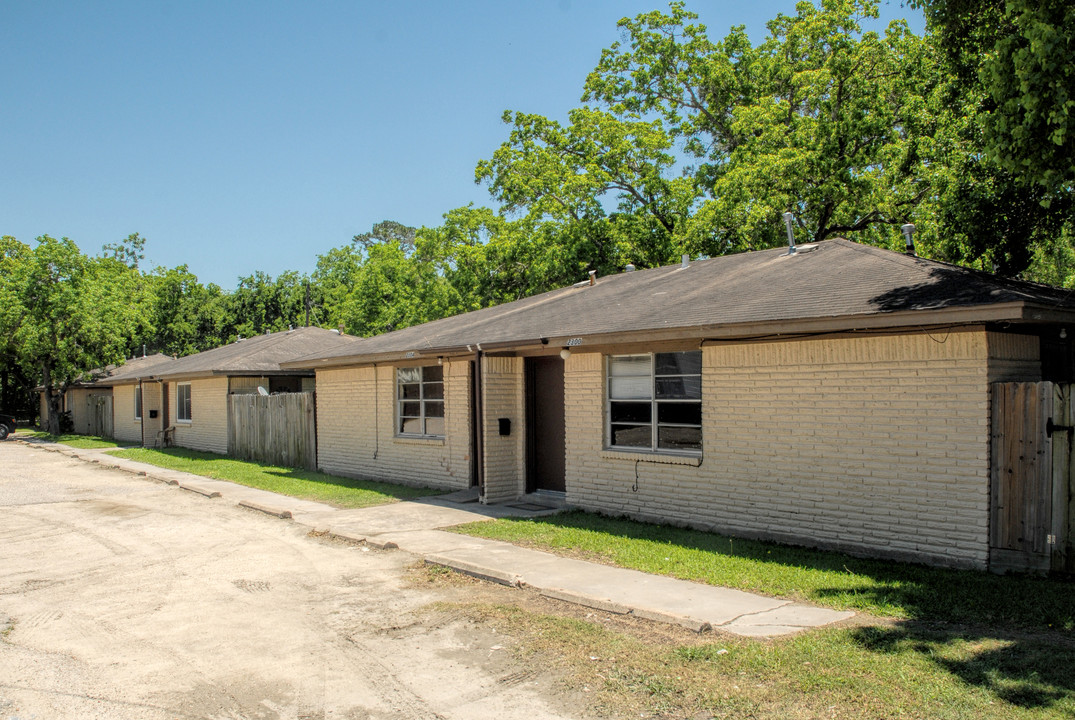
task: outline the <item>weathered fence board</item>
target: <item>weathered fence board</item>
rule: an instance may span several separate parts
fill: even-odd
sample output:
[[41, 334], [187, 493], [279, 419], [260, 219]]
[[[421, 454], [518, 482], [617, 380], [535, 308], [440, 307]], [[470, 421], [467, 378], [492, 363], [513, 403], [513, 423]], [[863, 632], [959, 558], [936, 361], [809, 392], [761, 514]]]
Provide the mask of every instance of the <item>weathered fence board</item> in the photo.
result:
[[1070, 527], [1064, 517], [1068, 502], [1071, 444], [1071, 386], [1044, 382], [1032, 383], [994, 383], [991, 394], [991, 483], [990, 566], [997, 570], [1040, 570], [1059, 569], [1063, 566]]
[[89, 395], [87, 400], [88, 406], [88, 423], [87, 434], [108, 438], [112, 438], [114, 433], [113, 422], [113, 399], [111, 395]]
[[313, 393], [286, 393], [269, 396], [240, 394], [230, 395], [228, 399], [228, 454], [236, 458], [290, 467], [316, 469], [315, 397]]

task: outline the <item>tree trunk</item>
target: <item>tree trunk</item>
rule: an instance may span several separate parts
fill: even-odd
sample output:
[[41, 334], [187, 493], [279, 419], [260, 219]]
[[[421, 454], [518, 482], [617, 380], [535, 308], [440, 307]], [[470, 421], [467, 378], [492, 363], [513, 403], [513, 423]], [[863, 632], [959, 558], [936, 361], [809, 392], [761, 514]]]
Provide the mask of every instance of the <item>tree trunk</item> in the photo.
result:
[[47, 421], [44, 428], [52, 435], [60, 435], [60, 420], [62, 393], [56, 393], [52, 386], [51, 365], [46, 362], [42, 364], [44, 393], [46, 394], [48, 413]]

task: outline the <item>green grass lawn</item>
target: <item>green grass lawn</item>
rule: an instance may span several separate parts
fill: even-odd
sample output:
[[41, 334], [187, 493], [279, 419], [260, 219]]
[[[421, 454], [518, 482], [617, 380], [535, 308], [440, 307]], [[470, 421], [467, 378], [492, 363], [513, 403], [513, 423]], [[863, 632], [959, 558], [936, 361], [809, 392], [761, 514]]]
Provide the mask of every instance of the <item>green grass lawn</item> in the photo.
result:
[[525, 646], [538, 655], [532, 662], [561, 665], [607, 714], [624, 717], [811, 718], [915, 718], [986, 719], [1075, 717], [1075, 581], [1021, 576], [1001, 576], [855, 558], [842, 554], [736, 539], [709, 533], [574, 512], [544, 518], [499, 520], [456, 527], [456, 531], [644, 571], [860, 612], [852, 626], [825, 628], [767, 642], [719, 635], [699, 637], [694, 642], [642, 640], [597, 622], [531, 613], [507, 606], [473, 606], [469, 611], [525, 638]]
[[115, 448], [120, 446], [114, 439], [86, 435], [70, 434], [52, 435], [44, 431], [18, 429], [15, 437], [57, 442], [78, 449]]
[[904, 623], [821, 629], [768, 641], [717, 634], [690, 638], [682, 631], [670, 637], [649, 636], [613, 622], [528, 611], [512, 605], [461, 604], [455, 607], [475, 621], [519, 640], [522, 665], [559, 670], [569, 688], [590, 701], [600, 716], [615, 717], [712, 718], [794, 720], [844, 718], [901, 720], [1055, 720], [1075, 718], [1075, 647], [1040, 635], [985, 633], [964, 628]]
[[343, 478], [314, 471], [273, 466], [233, 459], [222, 455], [179, 448], [170, 448], [161, 450], [137, 448], [109, 452], [114, 456], [154, 465], [160, 467], [227, 481], [303, 499], [321, 502], [344, 508], [358, 508], [389, 503], [411, 498], [440, 494], [438, 490], [403, 486], [380, 482]]
[[1027, 576], [1000, 576], [972, 571], [956, 571], [895, 562], [860, 559], [841, 554], [738, 539], [699, 531], [637, 522], [579, 512], [534, 519], [504, 519], [455, 527], [455, 532], [506, 541], [648, 572], [802, 601], [833, 608], [853, 610], [896, 619], [974, 623], [1075, 633], [1075, 583]]

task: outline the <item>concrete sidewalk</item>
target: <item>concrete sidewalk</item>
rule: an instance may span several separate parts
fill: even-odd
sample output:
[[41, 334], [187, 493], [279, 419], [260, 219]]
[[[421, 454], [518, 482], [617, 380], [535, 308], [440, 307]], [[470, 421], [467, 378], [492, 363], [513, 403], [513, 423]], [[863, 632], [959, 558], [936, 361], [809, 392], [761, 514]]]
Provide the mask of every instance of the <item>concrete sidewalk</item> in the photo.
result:
[[342, 539], [366, 543], [380, 549], [400, 549], [438, 565], [511, 586], [528, 586], [547, 596], [612, 613], [633, 614], [646, 619], [680, 625], [697, 631], [714, 630], [745, 636], [775, 637], [852, 618], [853, 612], [831, 610], [760, 595], [562, 557], [501, 542], [446, 532], [439, 528], [502, 517], [532, 517], [551, 513], [513, 505], [479, 505], [470, 491], [360, 509], [339, 509], [323, 504], [109, 456], [107, 450], [83, 450], [46, 442], [21, 441], [177, 486], [182, 489], [286, 519]]

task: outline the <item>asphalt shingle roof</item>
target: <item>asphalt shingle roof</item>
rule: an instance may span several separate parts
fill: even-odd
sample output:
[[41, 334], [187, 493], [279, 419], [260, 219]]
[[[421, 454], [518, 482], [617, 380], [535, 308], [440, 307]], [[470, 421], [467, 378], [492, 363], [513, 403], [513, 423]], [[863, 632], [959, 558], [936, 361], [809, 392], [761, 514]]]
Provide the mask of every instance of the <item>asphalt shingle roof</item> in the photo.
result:
[[101, 386], [109, 386], [146, 376], [152, 369], [161, 367], [174, 361], [173, 357], [159, 353], [152, 355], [125, 360], [123, 364], [118, 366], [112, 365], [108, 366], [102, 370], [95, 370], [90, 373], [92, 377], [97, 378], [91, 384]]
[[340, 334], [335, 331], [312, 327], [307, 327], [248, 338], [220, 347], [174, 360], [142, 375], [166, 378], [212, 374], [221, 375], [252, 375], [282, 371], [279, 364], [313, 353], [327, 352], [343, 348], [359, 340], [356, 338]]
[[1068, 291], [1001, 278], [985, 273], [838, 239], [807, 245], [791, 256], [785, 248], [738, 254], [691, 262], [687, 267], [669, 266], [599, 278], [594, 286], [583, 284], [377, 336], [302, 358], [290, 366], [316, 366], [320, 361], [445, 348], [530, 342], [542, 338], [563, 338], [663, 330], [797, 322], [829, 318], [859, 317], [865, 329], [875, 317], [903, 311], [924, 311], [1020, 303], [1075, 312], [1075, 299]]

